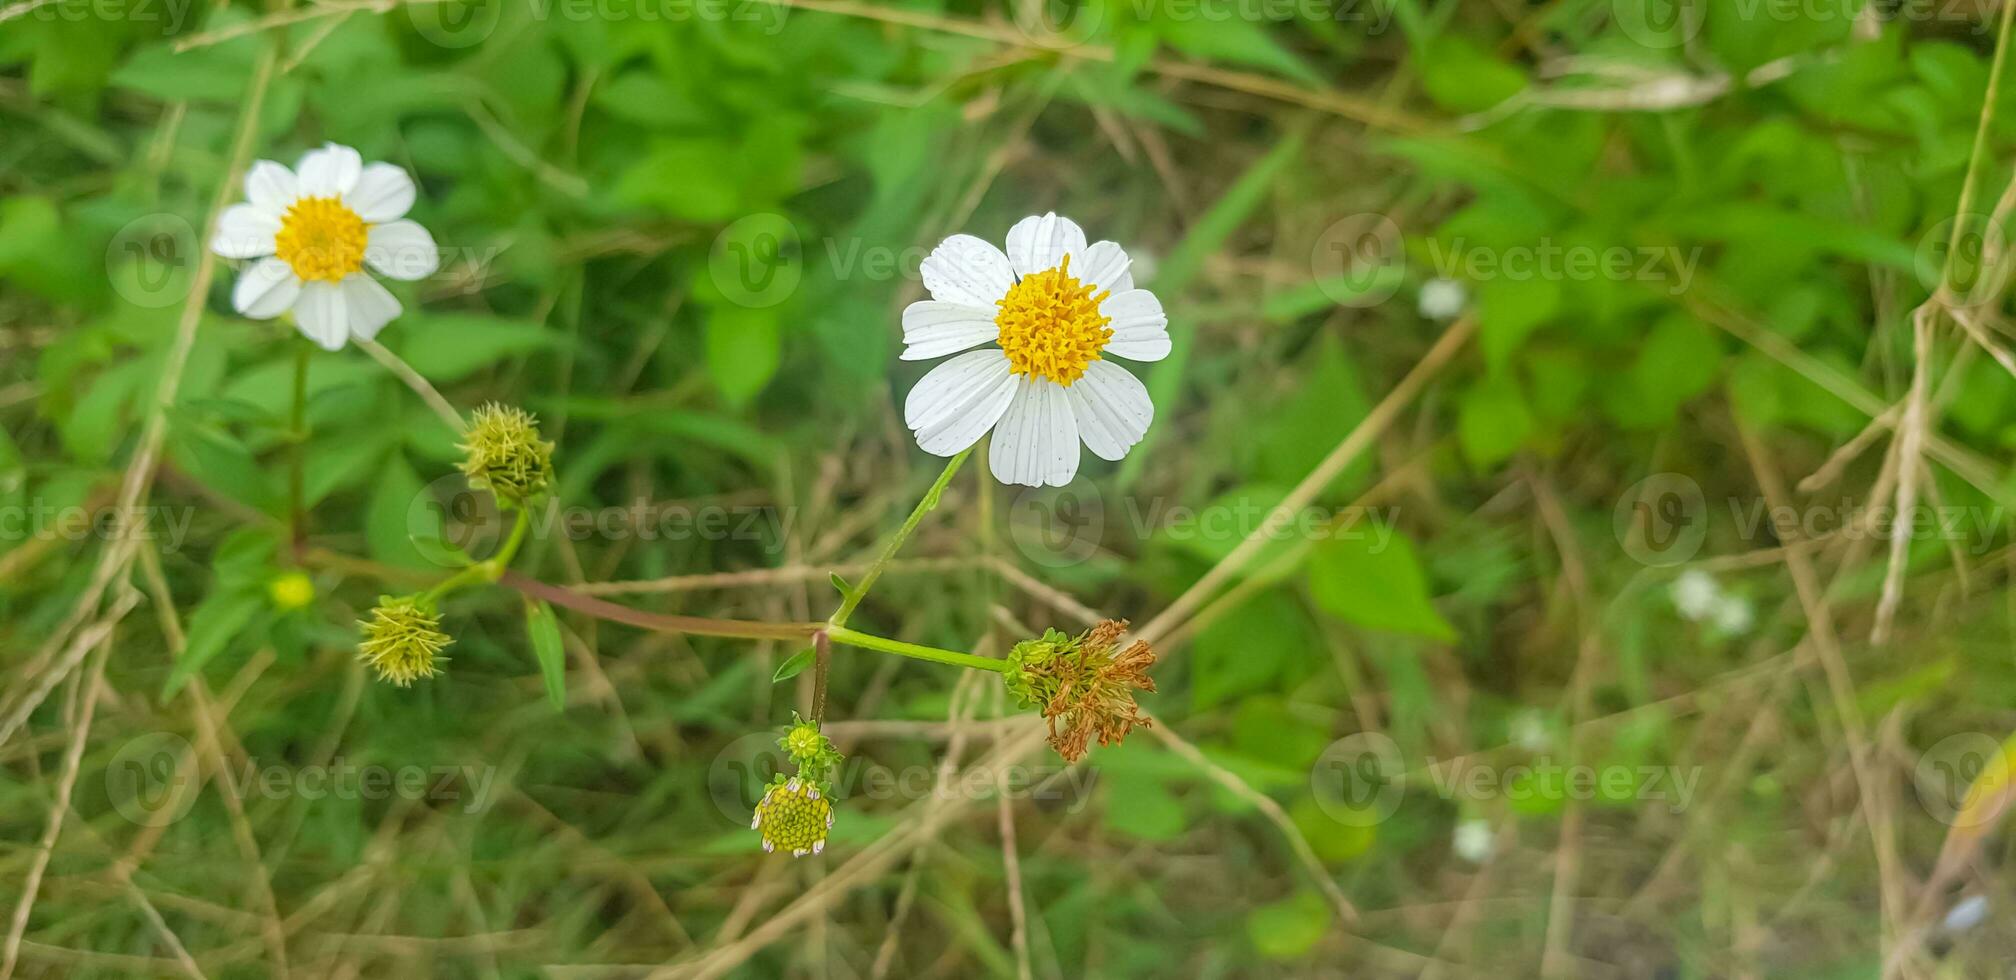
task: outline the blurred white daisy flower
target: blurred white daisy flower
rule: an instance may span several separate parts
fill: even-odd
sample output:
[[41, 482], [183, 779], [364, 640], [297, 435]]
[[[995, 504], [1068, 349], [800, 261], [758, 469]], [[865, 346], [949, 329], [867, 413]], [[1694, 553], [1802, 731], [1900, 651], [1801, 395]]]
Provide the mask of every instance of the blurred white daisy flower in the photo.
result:
[[1111, 240], [1089, 244], [1078, 224], [1054, 214], [1024, 218], [1008, 232], [1006, 252], [968, 234], [944, 240], [921, 264], [922, 281], [933, 298], [912, 304], [903, 313], [905, 360], [929, 359], [966, 351], [931, 370], [907, 395], [904, 418], [925, 452], [954, 456], [994, 429], [990, 458], [992, 473], [1003, 483], [1036, 486], [1069, 484], [1078, 470], [1081, 442], [1102, 459], [1119, 460], [1143, 438], [1155, 411], [1143, 383], [1106, 357], [1155, 362], [1171, 352], [1167, 321], [1159, 300], [1147, 290], [1134, 288], [1128, 255]]
[[1690, 569], [1679, 576], [1671, 585], [1671, 597], [1677, 611], [1685, 619], [1698, 622], [1712, 616], [1722, 595], [1719, 583], [1707, 572], [1697, 569]]
[[417, 280], [435, 272], [440, 260], [433, 238], [421, 225], [403, 218], [416, 199], [416, 185], [404, 170], [389, 163], [364, 164], [357, 150], [332, 143], [304, 154], [295, 171], [273, 161], [257, 161], [244, 176], [246, 202], [229, 207], [221, 217], [210, 249], [225, 258], [253, 260], [234, 285], [232, 301], [237, 312], [252, 319], [271, 319], [291, 310], [300, 331], [324, 349], [339, 350], [351, 336], [369, 340], [402, 310], [398, 301], [364, 270], [366, 266], [392, 279]]
[[1459, 857], [1473, 864], [1481, 864], [1491, 856], [1495, 842], [1493, 831], [1488, 821], [1480, 818], [1471, 818], [1460, 822], [1455, 828], [1452, 841], [1452, 851]]
[[1724, 593], [1716, 597], [1710, 612], [1710, 619], [1717, 631], [1732, 636], [1748, 632], [1754, 623], [1754, 614], [1752, 604], [1747, 598], [1737, 595]]
[[1461, 282], [1446, 278], [1437, 278], [1422, 284], [1418, 294], [1418, 311], [1424, 319], [1441, 320], [1453, 318], [1462, 312], [1468, 301], [1467, 290]]

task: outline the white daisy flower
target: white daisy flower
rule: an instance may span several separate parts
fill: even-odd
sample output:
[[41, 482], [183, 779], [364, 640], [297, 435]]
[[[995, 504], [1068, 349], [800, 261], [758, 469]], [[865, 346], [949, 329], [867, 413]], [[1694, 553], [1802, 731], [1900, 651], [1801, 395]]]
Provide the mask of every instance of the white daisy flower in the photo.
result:
[[434, 239], [421, 225], [403, 218], [416, 199], [416, 185], [404, 170], [387, 162], [364, 165], [357, 150], [332, 143], [304, 155], [295, 170], [265, 159], [254, 163], [244, 178], [247, 201], [224, 211], [210, 248], [224, 258], [256, 260], [244, 269], [232, 292], [233, 307], [251, 319], [271, 319], [291, 310], [301, 332], [326, 350], [339, 350], [351, 336], [369, 340], [402, 310], [398, 301], [364, 270], [366, 266], [392, 279], [417, 280], [433, 273], [440, 262]]
[[1719, 583], [1711, 574], [1699, 569], [1689, 569], [1681, 574], [1670, 586], [1670, 593], [1676, 609], [1683, 618], [1697, 622], [1708, 618], [1713, 614], [1722, 594]]
[[[904, 419], [924, 450], [938, 456], [954, 456], [995, 430], [989, 463], [996, 478], [1005, 484], [1065, 486], [1076, 476], [1081, 442], [1102, 459], [1119, 460], [1143, 438], [1155, 412], [1144, 384], [1107, 356], [1152, 362], [1167, 357], [1172, 345], [1160, 301], [1147, 290], [1134, 288], [1128, 255], [1111, 240], [1090, 244], [1078, 225], [1053, 213], [1023, 219], [1008, 232], [1006, 252], [971, 235], [955, 235], [942, 242], [921, 264], [922, 279], [933, 299], [913, 303], [903, 313], [905, 360], [930, 359], [967, 350], [929, 371], [907, 396]], [[991, 341], [997, 346], [968, 350]]]
[[1434, 320], [1444, 320], [1453, 318], [1462, 312], [1468, 301], [1467, 290], [1461, 282], [1446, 278], [1437, 278], [1424, 283], [1420, 288], [1417, 299], [1419, 313], [1424, 318]]
[[1743, 596], [1725, 593], [1718, 596], [1710, 612], [1709, 617], [1716, 629], [1723, 634], [1733, 636], [1747, 633], [1754, 624], [1754, 610], [1749, 600]]
[[1495, 846], [1495, 835], [1488, 821], [1480, 818], [1471, 818], [1461, 822], [1455, 827], [1452, 842], [1452, 851], [1459, 857], [1472, 864], [1481, 864], [1490, 858]]

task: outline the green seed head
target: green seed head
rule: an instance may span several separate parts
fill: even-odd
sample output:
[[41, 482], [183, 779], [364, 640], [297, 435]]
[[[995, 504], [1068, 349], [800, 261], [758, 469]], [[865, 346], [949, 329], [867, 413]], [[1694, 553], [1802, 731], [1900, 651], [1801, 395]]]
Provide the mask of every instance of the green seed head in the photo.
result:
[[432, 609], [421, 605], [413, 596], [401, 597], [382, 597], [368, 620], [360, 622], [363, 638], [359, 645], [359, 659], [375, 670], [379, 679], [405, 688], [415, 680], [429, 678], [440, 673], [439, 664], [448, 660], [439, 653], [454, 641], [439, 629], [439, 619]]
[[482, 406], [473, 413], [470, 426], [460, 447], [466, 452], [462, 470], [469, 477], [472, 487], [491, 490], [504, 505], [521, 506], [546, 491], [553, 481], [552, 454], [555, 444], [540, 440], [536, 417], [515, 407], [493, 403]]

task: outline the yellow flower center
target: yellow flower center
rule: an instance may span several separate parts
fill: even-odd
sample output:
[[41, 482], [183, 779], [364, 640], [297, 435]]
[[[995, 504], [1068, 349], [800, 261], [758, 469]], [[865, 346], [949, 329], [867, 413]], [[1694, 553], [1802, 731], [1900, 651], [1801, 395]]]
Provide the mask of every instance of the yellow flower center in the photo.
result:
[[1068, 254], [1058, 267], [1021, 278], [997, 304], [998, 342], [1010, 361], [1012, 373], [1042, 377], [1065, 386], [1071, 385], [1100, 354], [1112, 337], [1111, 318], [1100, 314], [1100, 305], [1111, 293], [1092, 294], [1093, 287], [1070, 275]]
[[304, 281], [337, 282], [362, 269], [368, 237], [367, 224], [337, 197], [299, 198], [282, 217], [281, 228], [275, 240], [277, 257], [288, 263], [296, 275]]

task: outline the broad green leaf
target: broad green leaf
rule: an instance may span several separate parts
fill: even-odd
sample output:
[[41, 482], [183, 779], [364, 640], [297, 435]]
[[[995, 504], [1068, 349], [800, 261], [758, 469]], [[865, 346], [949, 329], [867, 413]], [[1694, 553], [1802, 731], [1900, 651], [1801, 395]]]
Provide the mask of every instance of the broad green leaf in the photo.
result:
[[266, 605], [266, 593], [256, 585], [211, 592], [188, 617], [185, 646], [176, 660], [162, 691], [163, 700], [171, 698], [210, 660], [226, 649], [231, 642], [242, 634], [253, 619]]
[[1513, 279], [1500, 277], [1483, 281], [1478, 287], [1479, 340], [1488, 367], [1495, 372], [1503, 368], [1533, 331], [1556, 315], [1561, 305], [1561, 288], [1559, 282], [1544, 278]]
[[1395, 532], [1382, 542], [1373, 536], [1336, 536], [1319, 543], [1310, 557], [1309, 583], [1312, 596], [1323, 610], [1356, 625], [1450, 641], [1456, 638], [1455, 632], [1432, 603], [1426, 578], [1408, 538]]
[[1458, 112], [1474, 112], [1490, 108], [1521, 91], [1526, 86], [1526, 78], [1519, 69], [1495, 56], [1480, 44], [1457, 34], [1445, 34], [1429, 42], [1416, 60], [1422, 83], [1432, 98], [1445, 109]]
[[1280, 590], [1269, 590], [1253, 596], [1201, 629], [1192, 642], [1195, 664], [1192, 690], [1194, 707], [1200, 711], [1244, 695], [1278, 689], [1284, 679], [1305, 675], [1312, 658], [1313, 635], [1307, 614], [1293, 598]]
[[470, 314], [440, 314], [412, 317], [400, 326], [401, 338], [394, 348], [413, 369], [432, 382], [441, 383], [456, 381], [485, 366], [509, 357], [555, 346], [563, 335], [534, 322]]
[[780, 324], [775, 310], [726, 305], [712, 309], [705, 326], [705, 342], [708, 370], [724, 397], [733, 405], [744, 405], [766, 386], [779, 366], [781, 355]]
[[1511, 374], [1498, 374], [1481, 379], [1463, 394], [1458, 420], [1458, 436], [1464, 455], [1479, 470], [1489, 469], [1521, 449], [1533, 434], [1534, 424], [1517, 381]]
[[1311, 889], [1304, 889], [1287, 898], [1255, 908], [1247, 915], [1247, 932], [1257, 951], [1265, 958], [1278, 961], [1294, 960], [1309, 953], [1329, 931], [1332, 913], [1322, 896]]

